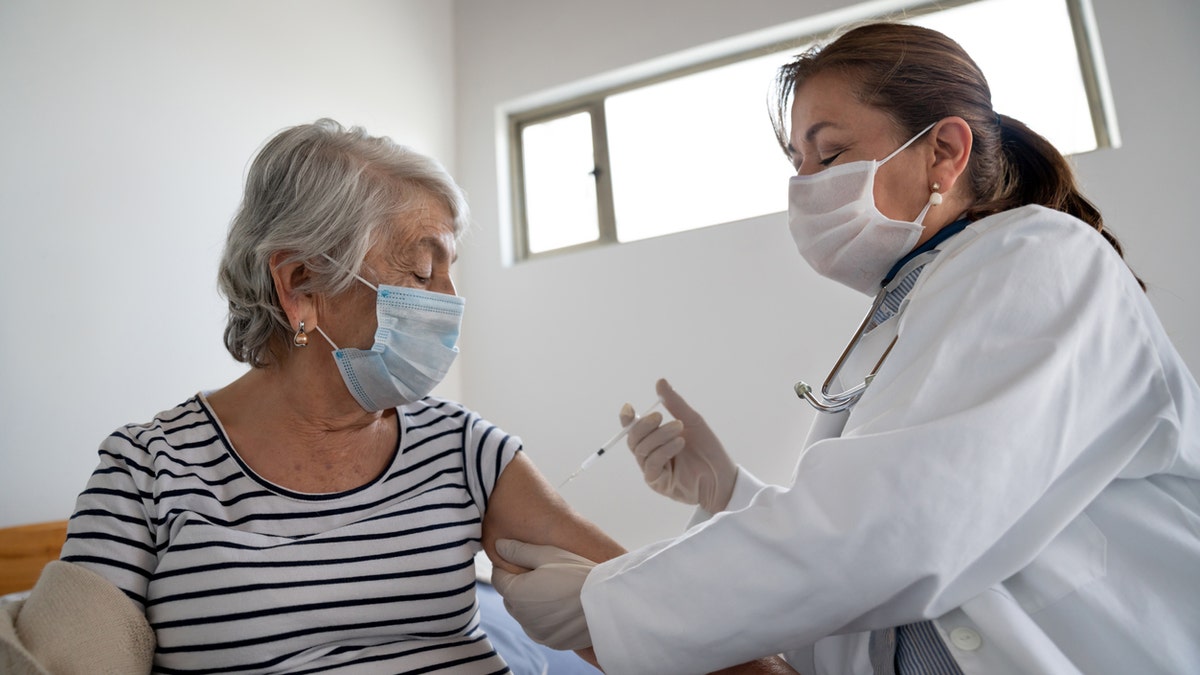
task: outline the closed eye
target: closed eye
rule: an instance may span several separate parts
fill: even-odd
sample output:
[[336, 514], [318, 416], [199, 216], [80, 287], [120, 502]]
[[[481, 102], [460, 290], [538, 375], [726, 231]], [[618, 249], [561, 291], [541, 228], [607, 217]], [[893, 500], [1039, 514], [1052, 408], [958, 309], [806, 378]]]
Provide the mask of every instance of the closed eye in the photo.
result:
[[825, 159], [819, 160], [819, 164], [826, 167], [831, 165], [844, 151], [840, 151], [835, 154]]

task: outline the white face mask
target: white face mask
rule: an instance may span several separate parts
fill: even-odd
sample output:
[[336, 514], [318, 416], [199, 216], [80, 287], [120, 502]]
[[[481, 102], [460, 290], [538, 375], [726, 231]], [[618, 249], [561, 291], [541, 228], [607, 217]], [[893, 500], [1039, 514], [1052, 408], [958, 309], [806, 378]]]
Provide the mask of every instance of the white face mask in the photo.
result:
[[914, 247], [923, 229], [922, 222], [934, 200], [927, 204], [914, 222], [891, 220], [876, 208], [873, 195], [874, 181], [878, 168], [905, 149], [932, 128], [932, 124], [882, 160], [864, 160], [833, 167], [810, 175], [791, 177], [789, 185], [789, 228], [800, 253], [819, 274], [869, 295], [874, 295], [879, 289], [881, 281], [893, 265]]

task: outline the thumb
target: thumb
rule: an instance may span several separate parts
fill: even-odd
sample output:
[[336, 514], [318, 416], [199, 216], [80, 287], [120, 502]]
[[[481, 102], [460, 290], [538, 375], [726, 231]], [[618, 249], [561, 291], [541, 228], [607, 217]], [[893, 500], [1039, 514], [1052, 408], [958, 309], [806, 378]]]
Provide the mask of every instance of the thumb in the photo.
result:
[[552, 545], [537, 545], [510, 539], [499, 539], [496, 543], [496, 551], [504, 560], [515, 565], [532, 570], [545, 565], [557, 563], [591, 562], [570, 552]]
[[619, 418], [621, 426], [624, 427], [629, 425], [634, 421], [636, 414], [633, 408], [629, 403], [625, 403], [619, 413]]
[[516, 540], [506, 539], [499, 539], [496, 543], [496, 551], [501, 558], [517, 566], [532, 569], [536, 568], [542, 562], [536, 551], [540, 547]]
[[704, 423], [702, 416], [693, 409], [673, 388], [666, 379], [659, 379], [656, 384], [656, 390], [668, 412], [687, 427]]
[[490, 578], [491, 584], [501, 596], [505, 596], [511, 586], [520, 576], [506, 571], [498, 567], [494, 567]]

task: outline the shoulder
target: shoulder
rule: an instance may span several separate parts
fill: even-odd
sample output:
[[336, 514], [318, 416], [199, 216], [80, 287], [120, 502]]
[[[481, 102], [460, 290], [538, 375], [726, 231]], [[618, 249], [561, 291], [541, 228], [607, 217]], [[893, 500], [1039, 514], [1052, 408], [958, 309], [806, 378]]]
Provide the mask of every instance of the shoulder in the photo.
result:
[[941, 252], [928, 271], [928, 285], [935, 288], [947, 285], [966, 286], [1000, 284], [1009, 291], [1032, 286], [1043, 294], [1053, 288], [1064, 294], [1074, 288], [1136, 286], [1136, 282], [1121, 257], [1099, 232], [1086, 223], [1068, 214], [1036, 205], [1029, 205], [984, 218], [972, 224], [941, 246]]
[[504, 445], [515, 443], [520, 448], [520, 439], [507, 433], [469, 408], [458, 402], [431, 396], [427, 396], [419, 401], [403, 406], [398, 409], [403, 418], [404, 431], [408, 437], [407, 447], [433, 437], [443, 437], [458, 433], [465, 448], [497, 443]]
[[478, 413], [459, 402], [434, 396], [427, 396], [418, 401], [398, 408], [408, 428], [422, 428], [434, 426], [443, 428], [452, 427], [469, 429], [481, 427], [494, 427], [495, 425], [485, 419]]
[[459, 402], [428, 396], [416, 402], [404, 405], [397, 409], [403, 420], [403, 427], [410, 432], [439, 433], [454, 429], [460, 430], [473, 422], [478, 416]]
[[1121, 330], [1140, 331], [1137, 325], [1148, 311], [1145, 296], [1121, 257], [1096, 229], [1072, 216], [1039, 206], [1026, 206], [981, 219], [948, 240], [918, 280], [908, 298], [910, 302], [900, 322], [910, 335], [921, 332], [926, 339], [939, 343], [957, 332], [963, 339], [978, 342], [980, 335], [995, 343], [1041, 337], [1062, 337], [1064, 331], [1114, 330], [1111, 318], [1118, 314], [1130, 319]]
[[434, 397], [427, 397], [398, 409], [402, 416], [402, 456], [459, 463], [466, 479], [466, 488], [481, 511], [486, 511], [490, 495], [499, 477], [515, 455], [523, 450], [520, 438], [510, 435], [458, 402]]
[[215, 431], [215, 426], [198, 394], [177, 405], [159, 412], [147, 422], [127, 424], [115, 430], [102, 445], [102, 448], [154, 451], [154, 444], [160, 444], [169, 447], [179, 444], [191, 443], [201, 437], [212, 438]]
[[1065, 253], [1075, 254], [1084, 253], [1106, 257], [1115, 257], [1116, 253], [1099, 232], [1086, 223], [1068, 214], [1038, 205], [1028, 205], [983, 218], [969, 225], [961, 235], [951, 238], [942, 248], [944, 258], [952, 258], [960, 255], [993, 256], [999, 252], [1020, 252], [1026, 255], [1060, 257]]
[[129, 475], [140, 489], [159, 491], [176, 479], [187, 476], [224, 476], [228, 473], [231, 459], [221, 430], [199, 396], [193, 396], [179, 405], [162, 411], [146, 422], [129, 424], [117, 429], [101, 442], [98, 450], [100, 465], [93, 476], [107, 475], [115, 477], [121, 474]]

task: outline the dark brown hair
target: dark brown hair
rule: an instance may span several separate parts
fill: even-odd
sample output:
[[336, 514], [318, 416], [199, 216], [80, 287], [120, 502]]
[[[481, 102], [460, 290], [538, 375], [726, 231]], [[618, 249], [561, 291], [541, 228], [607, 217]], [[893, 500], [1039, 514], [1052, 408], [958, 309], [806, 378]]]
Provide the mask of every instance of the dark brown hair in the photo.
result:
[[856, 88], [855, 95], [863, 103], [887, 113], [906, 136], [912, 136], [929, 125], [952, 115], [965, 119], [973, 134], [973, 146], [964, 176], [974, 199], [965, 216], [973, 220], [1028, 204], [1038, 204], [1070, 214], [1095, 227], [1123, 258], [1123, 251], [1117, 239], [1105, 229], [1099, 210], [1081, 193], [1069, 162], [1051, 143], [1018, 120], [993, 111], [990, 88], [978, 66], [958, 43], [937, 31], [913, 25], [886, 22], [862, 25], [845, 33], [826, 46], [811, 49], [781, 68], [777, 74], [775, 104], [771, 110], [771, 120], [781, 147], [788, 152], [789, 141], [786, 123], [795, 91], [809, 79], [822, 72], [840, 73]]

